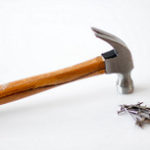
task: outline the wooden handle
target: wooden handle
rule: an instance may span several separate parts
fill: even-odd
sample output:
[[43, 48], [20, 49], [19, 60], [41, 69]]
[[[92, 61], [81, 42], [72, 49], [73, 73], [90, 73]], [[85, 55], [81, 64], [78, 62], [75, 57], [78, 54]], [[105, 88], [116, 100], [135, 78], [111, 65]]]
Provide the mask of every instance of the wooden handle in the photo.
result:
[[91, 76], [98, 74], [101, 74], [105, 72], [105, 66], [104, 61], [101, 56], [100, 56], [93, 59], [74, 66], [63, 69], [57, 71], [44, 74], [16, 81], [1, 85], [0, 86], [0, 104], [2, 104], [10, 102], [18, 99], [24, 97], [35, 94], [48, 89], [56, 86], [62, 84], [79, 79]]

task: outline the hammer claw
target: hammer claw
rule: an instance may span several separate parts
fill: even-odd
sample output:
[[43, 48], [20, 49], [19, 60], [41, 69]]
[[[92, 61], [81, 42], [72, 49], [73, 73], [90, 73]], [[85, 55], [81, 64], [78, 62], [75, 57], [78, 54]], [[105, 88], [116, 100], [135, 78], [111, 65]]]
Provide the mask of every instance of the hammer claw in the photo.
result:
[[107, 42], [114, 47], [116, 45], [113, 43], [117, 43], [125, 47], [126, 47], [126, 44], [119, 38], [114, 35], [107, 32], [103, 30], [93, 27], [91, 29], [93, 30], [96, 36], [97, 37], [102, 39]]

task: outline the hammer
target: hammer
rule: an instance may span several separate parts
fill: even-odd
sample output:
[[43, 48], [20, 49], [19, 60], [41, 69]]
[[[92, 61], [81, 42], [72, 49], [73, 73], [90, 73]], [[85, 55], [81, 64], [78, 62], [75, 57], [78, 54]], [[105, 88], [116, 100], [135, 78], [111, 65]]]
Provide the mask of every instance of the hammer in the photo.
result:
[[0, 105], [3, 104], [17, 100], [21, 98], [25, 97], [41, 92], [66, 83], [80, 79], [89, 77], [104, 73], [108, 74], [113, 73], [118, 73], [117, 88], [118, 92], [124, 94], [132, 93], [134, 88], [130, 73], [133, 68], [133, 63], [131, 54], [125, 43], [119, 38], [111, 34], [99, 29], [92, 27], [92, 29], [94, 32], [97, 38], [99, 38], [110, 44], [113, 48], [114, 49], [107, 52], [106, 52], [95, 58], [76, 65], [63, 69], [57, 71], [39, 75], [12, 82], [0, 85]]

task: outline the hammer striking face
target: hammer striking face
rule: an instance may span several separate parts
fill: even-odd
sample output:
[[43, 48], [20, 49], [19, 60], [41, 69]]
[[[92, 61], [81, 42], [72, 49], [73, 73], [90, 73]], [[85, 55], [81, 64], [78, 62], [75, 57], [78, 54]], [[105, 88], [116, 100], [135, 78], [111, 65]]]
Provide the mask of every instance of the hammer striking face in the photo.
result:
[[79, 64], [63, 69], [48, 73], [31, 77], [24, 79], [0, 85], [0, 104], [4, 104], [13, 101], [17, 100], [21, 98], [29, 96], [52, 88], [72, 81], [104, 73], [110, 74], [111, 73], [117, 73], [118, 75], [117, 88], [120, 93], [125, 94], [132, 93], [133, 91], [133, 83], [131, 78], [130, 73], [133, 68], [133, 64], [131, 54], [124, 42], [117, 37], [113, 35], [101, 30], [96, 28], [92, 28], [96, 36], [97, 37], [105, 41], [111, 45], [114, 49], [105, 53], [102, 54], [102, 55], [95, 58]]

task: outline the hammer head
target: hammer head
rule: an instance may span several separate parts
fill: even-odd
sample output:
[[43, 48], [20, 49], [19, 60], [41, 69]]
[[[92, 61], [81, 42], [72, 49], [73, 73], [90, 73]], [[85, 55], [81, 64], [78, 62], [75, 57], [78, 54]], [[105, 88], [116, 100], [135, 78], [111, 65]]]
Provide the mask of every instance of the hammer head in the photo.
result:
[[97, 37], [105, 41], [111, 45], [114, 49], [105, 53], [102, 54], [103, 59], [104, 57], [105, 63], [106, 73], [117, 73], [118, 75], [117, 88], [119, 92], [120, 93], [125, 94], [132, 93], [134, 88], [133, 86], [133, 82], [130, 75], [131, 71], [133, 68], [133, 63], [131, 54], [128, 48], [124, 42], [122, 40], [115, 36], [102, 30], [98, 29], [93, 27], [92, 29]]

